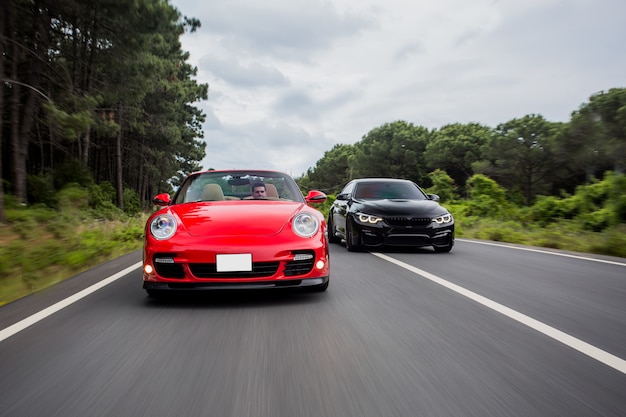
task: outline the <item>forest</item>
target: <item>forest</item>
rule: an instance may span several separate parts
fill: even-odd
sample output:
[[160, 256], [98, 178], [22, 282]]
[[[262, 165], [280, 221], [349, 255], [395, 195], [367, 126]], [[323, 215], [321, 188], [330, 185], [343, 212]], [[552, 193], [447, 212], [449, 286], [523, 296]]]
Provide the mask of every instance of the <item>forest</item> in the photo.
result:
[[19, 204], [42, 204], [55, 207], [57, 192], [68, 184], [78, 184], [88, 189], [101, 184], [114, 188], [113, 204], [121, 209], [132, 201], [135, 207], [138, 201], [148, 204], [151, 195], [175, 184], [184, 174], [201, 169], [200, 163], [206, 152], [202, 126], [205, 116], [193, 103], [208, 99], [208, 85], [197, 83], [194, 79], [197, 69], [187, 62], [189, 55], [181, 49], [180, 37], [187, 31], [193, 32], [201, 26], [197, 19], [185, 17], [165, 0], [7, 0], [0, 8], [0, 77], [2, 89], [0, 93], [0, 113], [2, 120], [0, 135], [0, 223], [5, 220], [5, 194]]

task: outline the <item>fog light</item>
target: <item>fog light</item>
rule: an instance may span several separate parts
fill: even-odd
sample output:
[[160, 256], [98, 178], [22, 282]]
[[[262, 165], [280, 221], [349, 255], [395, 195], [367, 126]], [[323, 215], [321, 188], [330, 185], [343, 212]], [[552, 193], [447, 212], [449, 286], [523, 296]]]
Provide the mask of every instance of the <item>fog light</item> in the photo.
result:
[[325, 267], [325, 263], [324, 260], [318, 260], [316, 263], [316, 268], [320, 270], [324, 268]]
[[144, 272], [147, 274], [152, 274], [153, 272], [153, 268], [150, 264], [146, 264], [144, 267]]

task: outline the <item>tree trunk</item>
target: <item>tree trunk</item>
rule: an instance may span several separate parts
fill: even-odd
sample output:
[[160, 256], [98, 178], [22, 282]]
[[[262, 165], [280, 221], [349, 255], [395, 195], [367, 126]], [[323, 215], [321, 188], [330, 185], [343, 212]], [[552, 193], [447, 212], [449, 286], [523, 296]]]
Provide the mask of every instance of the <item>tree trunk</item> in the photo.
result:
[[[7, 13], [5, 15], [5, 7], [0, 7], [0, 79], [5, 80], [5, 65], [6, 59], [5, 48], [6, 44], [5, 39], [5, 18], [8, 19], [10, 14], [10, 5], [6, 6]], [[0, 123], [0, 224], [4, 223], [6, 219], [4, 207], [3, 167], [3, 134], [4, 130], [2, 127], [2, 123]], [[2, 81], [0, 91], [0, 122], [4, 122], [4, 109], [5, 83], [6, 82]]]
[[[11, 83], [10, 116], [10, 146], [12, 165], [12, 172], [13, 192], [18, 202], [22, 203], [26, 203], [26, 160], [19, 136], [20, 130], [19, 128], [20, 124], [20, 86], [15, 83]], [[11, 74], [11, 79], [15, 80], [19, 79], [18, 68], [18, 62], [20, 58], [20, 50], [18, 44], [14, 38], [13, 39]], [[14, 35], [14, 31], [12, 29], [9, 34]]]
[[118, 112], [118, 116], [119, 130], [116, 139], [115, 158], [116, 156], [116, 180], [117, 200], [118, 206], [122, 211], [124, 208], [123, 201], [123, 197], [122, 170], [123, 172], [122, 163], [122, 142], [123, 120], [122, 110], [121, 105]]

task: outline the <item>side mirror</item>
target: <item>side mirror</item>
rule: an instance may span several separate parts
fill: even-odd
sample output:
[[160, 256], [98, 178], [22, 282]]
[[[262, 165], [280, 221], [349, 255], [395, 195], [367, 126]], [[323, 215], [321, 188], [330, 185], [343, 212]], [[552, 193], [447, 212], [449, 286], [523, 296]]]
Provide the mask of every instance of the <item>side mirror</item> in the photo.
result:
[[308, 204], [315, 203], [313, 204], [321, 203], [325, 202], [327, 197], [323, 192], [315, 190], [311, 190], [313, 191], [309, 191], [309, 192], [305, 198], [305, 200]]
[[428, 198], [433, 201], [439, 201], [440, 199], [440, 197], [436, 194], [428, 194]]
[[339, 194], [336, 196], [336, 200], [345, 201], [349, 200], [350, 199], [349, 194], [345, 193], [341, 193], [343, 194]]
[[171, 200], [171, 199], [170, 195], [166, 193], [162, 193], [155, 196], [152, 201], [155, 205], [160, 206], [166, 206], [170, 204]]

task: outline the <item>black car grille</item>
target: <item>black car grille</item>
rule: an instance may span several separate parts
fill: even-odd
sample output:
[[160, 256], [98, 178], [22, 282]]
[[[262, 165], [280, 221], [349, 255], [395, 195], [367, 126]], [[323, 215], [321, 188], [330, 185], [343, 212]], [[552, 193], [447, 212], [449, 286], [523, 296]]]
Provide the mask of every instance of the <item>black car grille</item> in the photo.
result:
[[384, 219], [387, 224], [394, 227], [425, 226], [431, 224], [432, 220], [431, 218], [426, 218], [418, 217], [414, 218], [402, 217], [385, 217]]
[[154, 265], [157, 273], [159, 275], [166, 278], [184, 278], [185, 275], [183, 267], [181, 264], [163, 264], [155, 263]]
[[273, 276], [278, 269], [280, 262], [255, 262], [252, 266], [252, 271], [242, 271], [220, 272], [217, 271], [215, 263], [195, 263], [189, 264], [189, 268], [192, 274], [198, 278], [245, 278], [268, 277]]
[[301, 252], [294, 252], [295, 255], [304, 258], [302, 259], [295, 259], [286, 263], [284, 273], [285, 276], [290, 276], [303, 275], [309, 273], [313, 268], [314, 263], [315, 259], [315, 255], [313, 251], [305, 251]]

